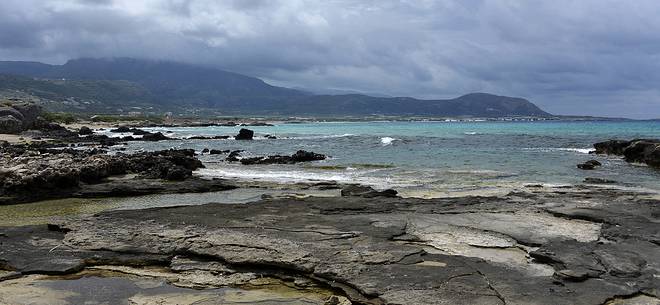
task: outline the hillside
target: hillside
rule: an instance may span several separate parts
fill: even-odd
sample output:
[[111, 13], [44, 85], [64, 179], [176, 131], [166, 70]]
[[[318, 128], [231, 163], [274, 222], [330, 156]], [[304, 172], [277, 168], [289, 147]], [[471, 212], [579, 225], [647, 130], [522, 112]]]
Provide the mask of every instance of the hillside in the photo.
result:
[[57, 107], [70, 110], [91, 112], [98, 111], [114, 112], [130, 107], [152, 107], [161, 111], [175, 111], [180, 112], [192, 109], [208, 110], [221, 114], [298, 115], [405, 115], [494, 117], [509, 116], [546, 116], [550, 115], [525, 99], [478, 93], [468, 94], [454, 99], [442, 100], [422, 100], [404, 97], [377, 97], [358, 94], [328, 95], [315, 95], [302, 91], [269, 85], [260, 79], [212, 68], [172, 62], [144, 60], [125, 58], [109, 59], [78, 59], [69, 61], [63, 65], [50, 65], [33, 62], [0, 62], [0, 90], [12, 90], [28, 94], [47, 101], [46, 108]]
[[12, 75], [0, 75], [0, 97], [6, 97], [37, 101], [43, 106], [50, 110], [63, 111], [98, 112], [116, 112], [123, 107], [147, 107], [155, 105], [155, 99], [147, 89], [135, 83], [124, 81], [94, 80], [35, 79], [28, 77]]

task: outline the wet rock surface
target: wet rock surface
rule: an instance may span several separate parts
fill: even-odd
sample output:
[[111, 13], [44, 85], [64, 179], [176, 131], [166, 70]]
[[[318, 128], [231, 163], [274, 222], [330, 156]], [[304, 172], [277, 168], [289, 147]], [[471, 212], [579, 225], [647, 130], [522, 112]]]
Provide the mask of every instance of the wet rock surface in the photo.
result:
[[144, 266], [162, 266], [177, 281], [199, 287], [220, 287], [248, 282], [262, 276], [274, 277], [302, 285], [307, 282], [327, 286], [355, 304], [621, 304], [626, 300], [659, 301], [660, 275], [660, 202], [635, 193], [594, 187], [581, 186], [557, 189], [544, 187], [502, 197], [468, 197], [425, 200], [394, 197], [366, 198], [347, 194], [343, 197], [266, 200], [248, 205], [222, 204], [141, 210], [104, 212], [95, 216], [58, 221], [49, 226], [6, 228], [0, 229], [0, 267], [22, 275], [35, 274], [71, 273], [94, 266], [119, 270], [134, 269], [145, 273]]
[[596, 167], [600, 167], [602, 165], [599, 161], [595, 160], [590, 160], [583, 163], [577, 165], [577, 168], [585, 170], [592, 170], [596, 168]]
[[397, 191], [390, 189], [379, 191], [372, 188], [373, 187], [358, 185], [349, 185], [341, 188], [341, 196], [359, 196], [368, 198], [379, 197], [397, 197]]
[[243, 128], [241, 129], [240, 129], [238, 134], [234, 137], [237, 140], [253, 140], [254, 135], [254, 131], [247, 129]]
[[605, 154], [623, 156], [627, 162], [643, 163], [653, 167], [660, 168], [660, 140], [656, 139], [636, 139], [631, 141], [621, 140], [611, 140], [594, 144], [595, 152], [599, 154]]

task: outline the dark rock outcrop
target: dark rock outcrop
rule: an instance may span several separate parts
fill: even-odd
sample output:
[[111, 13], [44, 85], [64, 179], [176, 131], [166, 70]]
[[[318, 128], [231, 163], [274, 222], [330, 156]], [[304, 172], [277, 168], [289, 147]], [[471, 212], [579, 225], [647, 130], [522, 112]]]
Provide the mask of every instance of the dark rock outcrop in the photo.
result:
[[293, 164], [295, 163], [322, 160], [326, 159], [325, 155], [307, 151], [300, 150], [290, 156], [275, 155], [263, 157], [256, 157], [246, 158], [240, 159], [240, 162], [245, 165], [264, 164]]
[[594, 168], [602, 165], [599, 161], [595, 160], [590, 160], [583, 163], [577, 165], [577, 168], [585, 170], [591, 170], [596, 169]]
[[15, 134], [28, 129], [33, 128], [37, 119], [41, 113], [41, 107], [38, 106], [32, 103], [16, 101], [18, 102], [5, 103], [7, 104], [0, 106], [0, 133], [6, 133]]
[[41, 107], [35, 104], [27, 102], [16, 102], [11, 105], [12, 107], [20, 112], [23, 117], [21, 118], [22, 124], [22, 128], [25, 130], [33, 127], [33, 125], [37, 119], [41, 114], [42, 110]]
[[93, 132], [90, 128], [86, 126], [83, 126], [79, 129], [78, 134], [81, 135], [89, 135], [93, 134]]
[[623, 155], [623, 151], [630, 145], [631, 141], [619, 140], [610, 140], [608, 141], [596, 143], [593, 145], [595, 149], [595, 153], [600, 154], [619, 155]]
[[157, 132], [155, 133], [151, 133], [143, 134], [142, 138], [141, 139], [145, 141], [155, 141], [170, 140], [172, 139], [166, 136], [162, 133], [161, 132]]
[[126, 133], [130, 132], [131, 128], [127, 126], [120, 126], [114, 129], [111, 129], [110, 132], [117, 133]]
[[381, 197], [396, 197], [398, 193], [396, 190], [390, 189], [385, 190], [381, 191], [378, 191], [369, 186], [355, 185], [349, 185], [341, 188], [341, 196], [357, 196], [366, 198]]
[[631, 141], [617, 140], [611, 140], [594, 144], [594, 148], [596, 149], [596, 153], [623, 156], [627, 162], [641, 163], [646, 164], [652, 167], [660, 168], [660, 140], [654, 139], [636, 139]]
[[22, 130], [22, 124], [21, 120], [11, 115], [3, 115], [5, 116], [0, 116], [0, 133], [15, 134], [20, 133]]
[[622, 152], [627, 162], [644, 163], [653, 167], [660, 167], [660, 140], [635, 140]]
[[[92, 150], [56, 149], [21, 146], [2, 146], [3, 157], [0, 161], [3, 169], [0, 173], [0, 204], [7, 203], [15, 203], [68, 196], [78, 192], [87, 185], [92, 184], [103, 183], [105, 178], [128, 173], [136, 173], [140, 179], [161, 179], [177, 181], [185, 180], [191, 177], [193, 170], [203, 167], [202, 162], [195, 158], [193, 150], [184, 149], [149, 152], [128, 155], [124, 154], [108, 155], [101, 150]], [[138, 187], [124, 180], [128, 187]]]
[[225, 150], [211, 149], [209, 152], [209, 154], [214, 155], [219, 154], [223, 154], [228, 153], [231, 151], [229, 150]]
[[241, 130], [240, 128], [238, 135], [237, 134], [234, 138], [237, 140], [252, 140], [254, 136], [254, 131], [248, 129], [242, 128]]

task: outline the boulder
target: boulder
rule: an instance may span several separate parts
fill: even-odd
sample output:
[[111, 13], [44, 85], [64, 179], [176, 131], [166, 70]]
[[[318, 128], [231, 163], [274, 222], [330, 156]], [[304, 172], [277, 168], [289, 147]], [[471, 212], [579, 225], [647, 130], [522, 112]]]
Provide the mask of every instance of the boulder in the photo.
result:
[[594, 144], [597, 153], [623, 156], [627, 162], [644, 163], [653, 167], [660, 167], [660, 140], [656, 139], [635, 139], [630, 141], [620, 140], [611, 140]]
[[213, 155], [217, 154], [221, 154], [228, 153], [231, 151], [229, 150], [223, 150], [211, 149], [209, 152], [209, 154]]
[[0, 117], [11, 116], [19, 120], [21, 122], [24, 118], [21, 112], [14, 108], [10, 106], [3, 106], [1, 107], [0, 108]]
[[204, 153], [208, 153], [211, 151], [207, 148], [205, 148], [202, 150], [202, 154]]
[[32, 126], [40, 115], [42, 111], [41, 107], [33, 103], [23, 102], [19, 102], [14, 104], [13, 102], [12, 107], [21, 113], [23, 117], [22, 121], [24, 130], [34, 127]]
[[145, 141], [156, 141], [167, 140], [172, 139], [159, 132], [155, 132], [157, 133], [148, 133], [143, 135], [142, 138]]
[[89, 135], [93, 134], [93, 132], [90, 128], [86, 126], [83, 126], [79, 129], [78, 134], [81, 135]]
[[21, 132], [22, 130], [22, 122], [18, 119], [13, 116], [9, 115], [5, 116], [0, 116], [0, 133], [13, 134], [17, 134]]
[[595, 169], [595, 165], [588, 163], [583, 163], [581, 164], [577, 164], [577, 168], [579, 169], [586, 170], [591, 170]]
[[630, 145], [631, 141], [619, 140], [610, 140], [608, 141], [596, 143], [593, 145], [597, 154], [621, 155], [623, 155], [624, 149]]
[[326, 159], [325, 155], [307, 151], [303, 150], [299, 150], [295, 153], [291, 157], [294, 162], [304, 162], [322, 160]]
[[591, 170], [596, 169], [594, 168], [602, 165], [599, 161], [595, 160], [590, 160], [578, 165], [577, 164], [577, 168], [585, 170]]
[[143, 135], [150, 134], [150, 132], [140, 129], [134, 128], [133, 129], [132, 127], [131, 132], [135, 135]]
[[239, 134], [234, 137], [237, 140], [252, 140], [254, 136], [254, 131], [248, 129], [242, 128], [241, 130], [240, 128]]
[[119, 126], [118, 128], [112, 129], [111, 128], [110, 132], [115, 133], [127, 133], [131, 131], [130, 127], [126, 126]]
[[35, 123], [41, 112], [41, 107], [31, 103], [17, 102], [15, 103], [7, 104], [3, 106], [0, 106], [0, 133], [8, 133], [15, 134], [28, 129], [35, 127]]
[[623, 152], [624, 157], [627, 162], [644, 163], [650, 166], [655, 167], [660, 167], [660, 140], [632, 140], [631, 143]]

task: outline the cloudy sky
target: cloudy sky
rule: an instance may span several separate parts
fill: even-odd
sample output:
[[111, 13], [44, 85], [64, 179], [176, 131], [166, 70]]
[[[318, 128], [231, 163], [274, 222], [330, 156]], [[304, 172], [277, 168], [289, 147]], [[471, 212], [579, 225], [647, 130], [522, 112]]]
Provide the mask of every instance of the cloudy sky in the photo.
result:
[[315, 89], [327, 88], [423, 98], [448, 98], [471, 92], [482, 92], [525, 97], [551, 112], [559, 114], [582, 114], [660, 119], [660, 2], [653, 0], [618, 1], [600, 0], [560, 1], [402, 0], [398, 1], [376, 0], [225, 0], [80, 0], [76, 1], [2, 0], [0, 4], [0, 60], [32, 60], [60, 64], [71, 58], [122, 56], [182, 61], [213, 66], [258, 77], [277, 85]]

